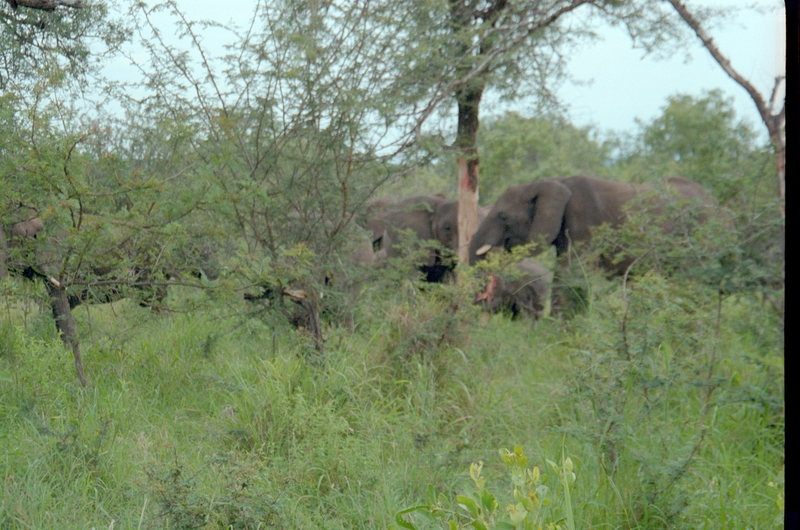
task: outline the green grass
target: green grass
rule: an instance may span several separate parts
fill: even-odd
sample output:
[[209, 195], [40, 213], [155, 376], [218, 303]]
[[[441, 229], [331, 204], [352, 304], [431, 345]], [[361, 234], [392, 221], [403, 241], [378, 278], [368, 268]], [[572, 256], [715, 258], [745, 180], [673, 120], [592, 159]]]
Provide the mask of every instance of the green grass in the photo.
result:
[[[324, 363], [309, 362], [310, 340], [277, 319], [240, 316], [249, 309], [237, 300], [221, 300], [187, 313], [156, 314], [127, 301], [75, 309], [89, 388], [80, 389], [70, 357], [48, 325], [47, 314], [32, 310], [24, 297], [7, 295], [0, 323], [0, 528], [388, 528], [399, 511], [419, 504], [438, 505], [461, 515], [455, 497], [471, 489], [470, 463], [484, 461], [483, 473], [504, 515], [513, 490], [498, 449], [522, 446], [532, 465], [547, 473], [546, 459], [562, 463], [562, 451], [574, 461], [577, 479], [569, 489], [576, 528], [768, 528], [781, 527], [784, 472], [782, 335], [768, 308], [746, 298], [726, 300], [718, 333], [715, 327], [716, 313], [695, 300], [693, 314], [676, 302], [675, 286], [642, 280], [633, 303], [642, 310], [628, 321], [629, 362], [622, 356], [619, 294], [610, 283], [588, 311], [569, 321], [546, 319], [535, 327], [495, 314], [484, 326], [466, 288], [434, 287], [422, 293], [408, 286], [367, 289], [356, 307], [356, 332], [328, 324]], [[419, 527], [443, 528], [442, 520], [412, 513], [404, 517]], [[180, 308], [182, 292], [174, 291], [173, 305]], [[715, 367], [707, 378], [712, 353]]]

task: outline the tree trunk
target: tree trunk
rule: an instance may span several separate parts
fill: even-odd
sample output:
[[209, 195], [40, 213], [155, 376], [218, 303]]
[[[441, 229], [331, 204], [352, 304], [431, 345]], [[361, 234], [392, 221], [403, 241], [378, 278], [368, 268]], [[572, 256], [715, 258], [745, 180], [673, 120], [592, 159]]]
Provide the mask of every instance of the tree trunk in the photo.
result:
[[62, 341], [66, 346], [71, 348], [79, 381], [84, 388], [88, 383], [84, 371], [74, 322], [66, 293], [63, 288], [55, 285], [51, 282], [46, 282], [47, 287], [51, 300], [53, 316]]
[[779, 206], [781, 218], [782, 236], [783, 236], [782, 247], [785, 260], [785, 194], [785, 178], [786, 156], [786, 143], [783, 137], [782, 132], [779, 128], [772, 127], [769, 132], [776, 151], [776, 168], [778, 180], [778, 194], [780, 201]]
[[481, 98], [485, 87], [485, 83], [482, 79], [457, 91], [456, 96], [458, 103], [458, 127], [456, 141], [456, 147], [461, 151], [457, 160], [459, 181], [458, 214], [457, 220], [458, 228], [458, 256], [460, 263], [468, 263], [469, 249], [469, 243], [478, 228], [478, 213], [479, 185], [478, 176], [479, 158], [477, 150], [477, 133], [479, 126], [479, 109]]

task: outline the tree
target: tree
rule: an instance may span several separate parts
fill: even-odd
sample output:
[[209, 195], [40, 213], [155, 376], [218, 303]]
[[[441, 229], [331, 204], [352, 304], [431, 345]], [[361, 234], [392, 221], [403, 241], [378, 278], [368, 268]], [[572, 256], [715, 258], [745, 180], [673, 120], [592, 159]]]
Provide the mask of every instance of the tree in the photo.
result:
[[[67, 130], [76, 124], [68, 103], [85, 85], [94, 65], [89, 51], [93, 43], [111, 50], [125, 37], [122, 27], [109, 18], [106, 8], [102, 3], [81, 9], [81, 2], [66, 0], [8, 0], [0, 5], [0, 84], [5, 93], [0, 102], [2, 110], [0, 121], [0, 149], [3, 155], [0, 165], [0, 185], [3, 201], [0, 205], [0, 217], [5, 225], [14, 220], [15, 212], [24, 211], [44, 212], [50, 209], [53, 218], [65, 213], [64, 209], [56, 213], [57, 207], [79, 199], [82, 185], [75, 177], [73, 163], [78, 156], [76, 148], [90, 131]], [[71, 349], [80, 382], [84, 386], [88, 383], [83, 371], [78, 340], [63, 283], [47, 282], [47, 291], [62, 341]], [[65, 272], [66, 256], [58, 272]]]
[[720, 90], [712, 90], [699, 96], [677, 95], [670, 97], [660, 116], [647, 123], [642, 123], [639, 133], [631, 143], [622, 147], [623, 153], [614, 163], [611, 170], [624, 178], [650, 180], [673, 174], [681, 175], [701, 184], [715, 196], [728, 219], [734, 223], [735, 231], [727, 227], [725, 236], [735, 238], [723, 246], [727, 251], [721, 260], [701, 273], [720, 281], [719, 287], [727, 294], [737, 293], [760, 294], [782, 314], [781, 302], [783, 289], [782, 220], [776, 205], [779, 199], [768, 184], [772, 179], [775, 155], [770, 143], [758, 144], [756, 133], [748, 123], [737, 119], [731, 98], [724, 98]]
[[[564, 15], [587, 3], [589, 0], [573, 0], [566, 2], [510, 2], [506, 0], [495, 0], [487, 2], [450, 0], [450, 24], [453, 30], [455, 74], [454, 95], [458, 108], [457, 132], [454, 146], [459, 154], [457, 159], [459, 190], [458, 206], [459, 258], [462, 263], [467, 263], [469, 242], [478, 227], [477, 219], [478, 199], [478, 176], [479, 158], [477, 148], [480, 102], [493, 74], [497, 75], [508, 69], [525, 70], [523, 64], [515, 54], [523, 47], [532, 55], [544, 29], [553, 25]], [[558, 40], [551, 37], [545, 44], [557, 46]]]
[[751, 193], [751, 183], [760, 179], [765, 161], [764, 149], [756, 144], [756, 133], [744, 122], [737, 120], [731, 99], [724, 98], [720, 90], [712, 90], [696, 98], [689, 95], [678, 95], [670, 97], [661, 115], [648, 124], [644, 124], [641, 133], [641, 151], [655, 171], [662, 173], [679, 173], [709, 188], [724, 205], [738, 196]]
[[[143, 103], [129, 100], [131, 118], [144, 114], [185, 128], [185, 145], [196, 163], [180, 178], [207, 182], [216, 219], [239, 244], [235, 269], [244, 289], [266, 284], [304, 289], [315, 313], [327, 272], [342, 269], [340, 257], [358, 237], [354, 220], [378, 186], [410, 171], [425, 154], [416, 149], [417, 102], [430, 95], [430, 66], [416, 55], [420, 25], [428, 24], [424, 9], [408, 10], [403, 3], [364, 1], [324, 4], [282, 1], [260, 6], [253, 15], [251, 28], [246, 34], [230, 33], [234, 55], [203, 45], [202, 28], [217, 24], [189, 20], [172, 1], [149, 6], [141, 3], [133, 7], [130, 14], [150, 51], [150, 63], [138, 63], [145, 75]], [[184, 39], [179, 42], [165, 42], [154, 19], [155, 12], [170, 14]], [[314, 345], [322, 351], [323, 338], [318, 327]]]
[[[783, 74], [776, 79], [768, 102], [755, 87], [731, 65], [730, 61], [719, 49], [714, 42], [712, 37], [705, 31], [699, 19], [692, 14], [680, 0], [668, 0], [675, 10], [696, 35], [714, 59], [731, 79], [745, 89], [752, 99], [767, 130], [776, 153], [777, 194], [780, 200], [779, 208], [781, 219], [785, 219], [785, 169], [786, 159], [785, 120], [785, 100], [778, 110], [776, 101], [780, 88], [786, 79]], [[785, 240], [785, 220], [783, 230]]]
[[53, 76], [63, 73], [69, 81], [76, 81], [86, 77], [94, 67], [92, 48], [99, 57], [113, 49], [126, 38], [126, 31], [123, 25], [111, 19], [105, 3], [95, 2], [86, 6], [79, 0], [7, 0], [0, 4], [0, 88], [6, 91], [24, 91], [26, 83], [38, 79], [43, 72]]

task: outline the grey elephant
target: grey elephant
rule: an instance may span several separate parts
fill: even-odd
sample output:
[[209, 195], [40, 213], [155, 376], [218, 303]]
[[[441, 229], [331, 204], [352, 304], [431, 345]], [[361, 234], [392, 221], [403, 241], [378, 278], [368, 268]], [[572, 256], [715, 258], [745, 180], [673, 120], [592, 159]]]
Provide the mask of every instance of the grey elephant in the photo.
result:
[[[366, 203], [366, 209], [363, 219], [358, 224], [370, 232], [372, 245], [376, 253], [381, 251], [383, 239], [386, 229], [386, 217], [396, 204], [396, 201], [389, 198], [377, 198], [371, 200]], [[385, 249], [381, 254], [375, 256], [379, 258], [385, 257]]]
[[551, 273], [544, 265], [529, 258], [525, 258], [514, 266], [516, 270], [513, 275], [505, 274], [491, 276], [485, 290], [476, 296], [476, 302], [482, 302], [485, 308], [493, 313], [504, 312], [509, 312], [513, 320], [522, 314], [531, 318], [534, 323], [543, 316], [551, 280]]
[[[455, 266], [455, 254], [458, 249], [457, 201], [448, 199], [440, 195], [420, 195], [406, 198], [384, 206], [384, 214], [374, 215], [368, 220], [368, 225], [373, 227], [373, 236], [383, 225], [384, 233], [374, 240], [379, 242], [379, 250], [385, 252], [388, 259], [402, 255], [405, 249], [401, 247], [400, 234], [402, 230], [412, 230], [418, 241], [432, 240], [438, 242], [441, 248], [432, 247], [419, 265], [419, 269], [423, 272], [425, 280], [429, 282], [441, 282], [450, 276]], [[489, 208], [481, 208], [479, 212], [479, 223], [485, 216]]]
[[[509, 250], [516, 246], [543, 240], [544, 244], [556, 246], [557, 255], [563, 255], [572, 243], [590, 241], [593, 228], [605, 223], [618, 227], [625, 219], [623, 206], [639, 194], [652, 189], [649, 184], [637, 184], [623, 183], [585, 176], [572, 177], [545, 179], [526, 184], [509, 187], [501, 196], [481, 224], [470, 242], [470, 263], [474, 263], [483, 258], [488, 251], [497, 247]], [[666, 186], [683, 199], [698, 199], [705, 208], [714, 202], [701, 186], [685, 178], [673, 176], [665, 179]], [[540, 246], [533, 253], [540, 253], [545, 248]]]
[[[144, 293], [138, 303], [143, 307], [157, 307], [167, 295], [167, 285], [180, 276], [180, 271], [199, 279], [203, 276], [210, 280], [218, 278], [221, 271], [212, 246], [195, 238], [175, 251], [178, 264], [159, 264], [152, 255], [158, 255], [158, 241], [145, 241], [126, 237], [112, 243], [104, 252], [97, 252], [92, 263], [84, 263], [79, 267], [66, 273], [66, 277], [69, 288], [66, 296], [71, 309], [87, 301], [106, 303], [124, 298], [130, 292], [124, 287], [131, 286]], [[58, 287], [66, 287], [60, 274], [67, 251], [65, 230], [59, 235], [48, 234], [46, 242], [41, 240], [45, 224], [38, 216], [13, 224], [9, 231], [8, 249], [4, 249], [0, 254], [0, 276], [9, 269], [29, 279], [39, 278]], [[123, 262], [132, 263], [127, 267], [120, 267]]]
[[[555, 246], [558, 257], [567, 253], [573, 244], [590, 241], [593, 229], [605, 223], [618, 228], [625, 220], [625, 205], [638, 195], [655, 189], [652, 185], [623, 183], [585, 176], [545, 179], [526, 184], [509, 187], [501, 196], [481, 224], [470, 242], [470, 264], [483, 259], [489, 251], [499, 249], [510, 250], [516, 246], [532, 243], [540, 243], [530, 254], [535, 256], [550, 245]], [[700, 185], [682, 177], [672, 176], [663, 180], [668, 191], [679, 198], [687, 200], [697, 200], [701, 214], [697, 217], [701, 222], [708, 218], [716, 203]], [[611, 274], [622, 274], [634, 260], [614, 260], [607, 256], [601, 256], [601, 264]], [[558, 311], [567, 297], [569, 290], [565, 288], [553, 290], [553, 309]], [[651, 201], [642, 205], [657, 214], [662, 206]]]

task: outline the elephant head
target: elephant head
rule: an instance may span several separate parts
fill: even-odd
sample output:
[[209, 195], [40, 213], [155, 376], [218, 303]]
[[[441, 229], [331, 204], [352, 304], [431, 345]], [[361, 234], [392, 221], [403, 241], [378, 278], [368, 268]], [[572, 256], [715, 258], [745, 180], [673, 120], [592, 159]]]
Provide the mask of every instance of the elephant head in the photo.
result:
[[[523, 185], [510, 187], [504, 192], [478, 230], [470, 243], [470, 262], [474, 263], [492, 249], [500, 248], [509, 250], [515, 246], [535, 242], [542, 236], [545, 244], [554, 244], [558, 255], [564, 253], [573, 242], [585, 242], [591, 240], [593, 228], [605, 223], [618, 227], [625, 221], [625, 205], [639, 194], [655, 190], [650, 184], [635, 184], [612, 181], [586, 176], [573, 176], [565, 178], [546, 179]], [[701, 186], [682, 177], [673, 176], [663, 179], [667, 192], [677, 198], [684, 200], [697, 200], [699, 204], [698, 220], [702, 222], [710, 216], [716, 205], [714, 199], [708, 196]], [[651, 214], [660, 214], [669, 199], [661, 195], [645, 196], [641, 205]], [[533, 253], [541, 252], [544, 248], [540, 245]], [[672, 226], [663, 226], [665, 231], [671, 231]], [[620, 262], [612, 272], [619, 272]]]
[[[406, 198], [396, 202], [391, 202], [384, 199], [377, 199], [368, 204], [366, 226], [372, 233], [373, 245], [376, 250], [376, 256], [379, 260], [383, 256], [392, 258], [400, 256], [403, 250], [399, 241], [400, 231], [410, 229], [415, 235], [418, 241], [433, 240], [441, 244], [442, 248], [456, 252], [458, 248], [458, 201], [450, 200], [441, 195], [421, 195]], [[428, 281], [441, 281], [447, 272], [453, 269], [455, 263], [449, 263], [438, 249], [431, 248], [429, 254], [420, 262], [420, 267], [426, 274]], [[478, 210], [478, 222], [481, 223], [490, 209], [485, 207]]]
[[529, 316], [534, 322], [544, 314], [545, 306], [552, 275], [548, 269], [538, 262], [526, 258], [515, 265], [516, 271], [513, 277], [509, 275], [491, 276], [486, 289], [476, 296], [476, 302], [482, 302], [487, 310], [495, 313], [500, 312], [509, 312], [513, 319], [523, 313]]
[[[432, 234], [433, 238], [441, 243], [444, 247], [457, 252], [459, 243], [458, 224], [458, 201], [454, 200], [447, 200], [438, 205], [432, 217]], [[478, 207], [478, 225], [483, 222], [492, 207]]]
[[509, 187], [501, 196], [488, 213], [470, 242], [470, 263], [474, 263], [485, 255], [490, 249], [499, 247], [509, 250], [515, 246], [525, 244], [543, 237], [546, 244], [552, 244], [562, 231], [566, 206], [572, 195], [572, 190], [558, 179], [545, 179], [531, 183]]
[[[438, 195], [422, 195], [407, 198], [392, 204], [383, 218], [373, 218], [367, 221], [374, 224], [382, 221], [386, 226], [380, 242], [380, 252], [385, 252], [387, 258], [402, 256], [403, 250], [400, 241], [400, 231], [405, 230], [412, 230], [418, 241], [435, 240], [445, 249], [456, 250], [458, 242], [457, 225], [457, 202]], [[425, 275], [427, 281], [440, 282], [451, 272], [455, 264], [445, 257], [439, 249], [431, 247], [419, 264], [419, 268]]]
[[58, 286], [60, 282], [54, 278], [57, 274], [61, 260], [58, 254], [49, 243], [41, 240], [42, 231], [45, 223], [37, 216], [13, 224], [9, 232], [8, 248], [16, 250], [15, 262], [8, 264], [11, 269], [30, 279], [39, 277]]
[[[414, 196], [402, 200], [393, 205], [385, 217], [386, 227], [381, 247], [386, 249], [387, 257], [398, 257], [403, 252], [399, 245], [399, 231], [411, 229], [419, 241], [437, 239], [434, 235], [434, 221], [437, 217], [437, 213], [447, 200], [438, 196]], [[426, 266], [434, 266], [436, 259], [436, 253], [432, 251], [422, 264]], [[443, 245], [448, 245], [449, 241], [443, 241]]]

